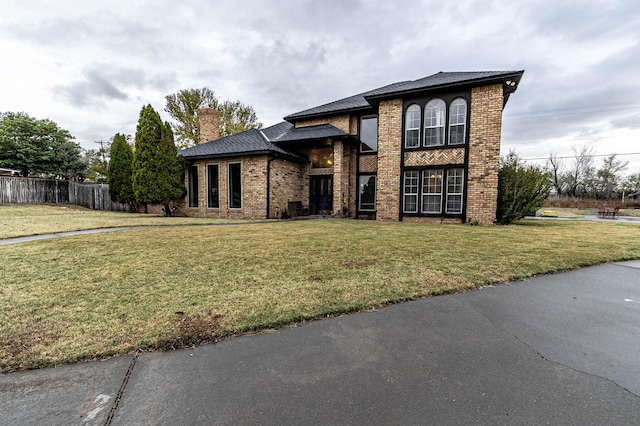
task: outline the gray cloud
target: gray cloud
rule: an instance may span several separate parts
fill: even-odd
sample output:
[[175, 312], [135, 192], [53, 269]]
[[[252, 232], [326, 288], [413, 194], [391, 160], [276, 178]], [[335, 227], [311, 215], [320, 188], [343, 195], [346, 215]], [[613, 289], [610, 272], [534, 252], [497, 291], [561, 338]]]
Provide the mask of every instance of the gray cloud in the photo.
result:
[[175, 75], [171, 73], [148, 75], [141, 69], [113, 68], [105, 64], [85, 69], [82, 79], [66, 85], [57, 85], [53, 87], [53, 92], [68, 99], [70, 103], [78, 107], [94, 106], [101, 107], [110, 100], [126, 101], [131, 98], [126, 92], [132, 89], [146, 89], [165, 90], [175, 82]]

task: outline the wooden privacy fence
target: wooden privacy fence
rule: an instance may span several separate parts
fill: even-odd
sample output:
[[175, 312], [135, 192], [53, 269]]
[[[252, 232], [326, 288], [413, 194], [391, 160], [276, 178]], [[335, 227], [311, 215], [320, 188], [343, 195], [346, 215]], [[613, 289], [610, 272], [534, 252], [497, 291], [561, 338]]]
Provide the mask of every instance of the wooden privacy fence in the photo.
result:
[[33, 178], [13, 177], [0, 177], [0, 203], [31, 203], [35, 204], [44, 203], [61, 204], [66, 203], [73, 204], [97, 210], [122, 211], [128, 211], [127, 205], [113, 202], [108, 194], [108, 184], [89, 184], [66, 181]]

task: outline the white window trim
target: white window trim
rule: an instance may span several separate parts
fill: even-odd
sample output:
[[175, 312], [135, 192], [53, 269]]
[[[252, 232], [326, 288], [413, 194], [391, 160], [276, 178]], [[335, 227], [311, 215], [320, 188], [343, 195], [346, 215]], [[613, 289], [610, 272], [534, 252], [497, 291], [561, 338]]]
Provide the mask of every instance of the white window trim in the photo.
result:
[[[228, 206], [229, 210], [236, 210], [234, 211], [242, 210], [243, 206], [243, 196], [244, 186], [242, 183], [242, 162], [231, 162], [227, 164], [227, 184]], [[231, 207], [233, 194], [231, 190], [231, 174], [230, 170], [231, 166], [235, 164], [240, 164], [240, 207]]]
[[[206, 182], [207, 204], [207, 209], [212, 210], [219, 210], [220, 206], [220, 163], [206, 163]], [[209, 166], [213, 166], [217, 166], [218, 176], [218, 207], [210, 207], [209, 204], [210, 199], [209, 176]]]
[[[422, 190], [420, 208], [421, 213], [428, 214], [441, 214], [443, 209], [442, 200], [443, 202], [444, 182], [444, 169], [426, 169], [422, 171], [422, 184], [421, 182]], [[424, 186], [425, 178], [429, 172], [441, 173], [440, 190], [439, 192], [432, 193], [428, 192], [424, 192], [425, 184]], [[440, 196], [440, 203], [438, 211], [429, 211], [425, 210], [425, 196]]]
[[[461, 214], [463, 210], [464, 206], [464, 183], [465, 185], [464, 168], [452, 168], [447, 170], [447, 177], [446, 186], [447, 184], [446, 190], [447, 189], [445, 205], [445, 210], [447, 214]], [[460, 171], [461, 175], [460, 192], [449, 192], [449, 186], [448, 182], [449, 178], [449, 174], [453, 171]], [[460, 211], [448, 211], [448, 206], [449, 196], [459, 196], [461, 201], [460, 204]]]
[[[419, 148], [421, 144], [421, 133], [420, 135], [421, 125], [422, 110], [419, 104], [411, 104], [407, 109], [405, 113], [405, 148], [411, 149], [412, 148]], [[409, 127], [409, 118], [408, 120], [409, 113], [415, 111], [417, 108], [418, 120], [417, 127]], [[416, 129], [418, 133], [417, 142], [416, 146], [408, 146], [408, 139], [409, 141], [408, 135], [409, 131], [415, 131]]]
[[[420, 199], [419, 200], [420, 177], [420, 173], [417, 169], [403, 172], [403, 195], [402, 193], [403, 201], [403, 213], [418, 213], [419, 209], [419, 205]], [[408, 193], [406, 192], [407, 184], [406, 186], [407, 178], [407, 173], [417, 173], [417, 177], [416, 192], [414, 193], [412, 192]], [[407, 195], [416, 197], [416, 210], [407, 210], [406, 203]]]
[[[444, 146], [446, 137], [445, 132], [446, 126], [445, 128], [447, 109], [447, 105], [445, 101], [439, 98], [434, 98], [429, 100], [425, 106], [424, 113], [424, 126], [423, 143], [423, 147], [429, 147]], [[441, 125], [427, 125], [427, 111], [431, 110], [442, 110], [443, 118]], [[435, 129], [437, 128], [441, 128], [442, 135], [441, 140], [439, 144], [427, 144], [427, 129]], [[444, 105], [444, 108], [430, 108], [429, 104], [433, 102], [438, 102], [439, 104]]]
[[[456, 143], [452, 143], [450, 137], [449, 144], [452, 145], [461, 145], [465, 144], [466, 138], [466, 131], [467, 111], [468, 109], [466, 100], [460, 97], [458, 97], [451, 102], [449, 106], [449, 135], [451, 135], [451, 129], [454, 127], [463, 127], [462, 138], [462, 142]], [[464, 110], [463, 119], [461, 123], [452, 123], [453, 114], [451, 112], [452, 107], [454, 106], [457, 101], [461, 101], [464, 106]]]

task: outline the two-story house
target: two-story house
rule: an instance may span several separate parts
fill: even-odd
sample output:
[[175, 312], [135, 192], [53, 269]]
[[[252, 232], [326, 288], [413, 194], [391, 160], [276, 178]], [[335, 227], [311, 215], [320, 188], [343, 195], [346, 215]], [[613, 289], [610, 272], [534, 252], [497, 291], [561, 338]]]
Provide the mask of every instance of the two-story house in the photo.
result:
[[179, 208], [187, 216], [257, 219], [279, 217], [286, 210], [300, 214], [300, 205], [310, 215], [323, 214], [391, 221], [429, 221], [463, 223], [473, 221], [490, 225], [496, 217], [498, 176], [502, 112], [511, 93], [515, 91], [524, 71], [494, 71], [490, 72], [441, 72], [418, 80], [399, 82], [286, 116], [283, 122], [261, 130], [254, 129], [220, 139], [216, 138], [219, 119], [217, 111], [206, 109], [200, 111], [201, 133], [206, 142], [179, 152], [189, 163], [185, 177], [188, 193]]

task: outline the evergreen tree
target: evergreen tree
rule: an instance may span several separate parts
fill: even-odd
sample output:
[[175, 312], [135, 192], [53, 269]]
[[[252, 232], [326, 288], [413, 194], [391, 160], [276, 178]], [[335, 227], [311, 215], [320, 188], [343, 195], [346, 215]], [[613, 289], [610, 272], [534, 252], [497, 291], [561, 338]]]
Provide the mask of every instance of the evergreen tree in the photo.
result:
[[150, 104], [142, 108], [136, 131], [135, 142], [135, 150], [133, 158], [133, 188], [136, 201], [145, 204], [163, 204], [166, 215], [171, 215], [170, 202], [183, 196], [186, 192], [183, 179], [183, 163], [181, 158], [176, 155], [177, 151], [169, 123], [163, 124], [159, 115]]
[[119, 203], [129, 204], [131, 211], [135, 211], [135, 200], [132, 183], [133, 168], [133, 153], [131, 147], [123, 134], [116, 134], [113, 139], [110, 150], [110, 158], [107, 171], [107, 181], [109, 185], [109, 193], [112, 200]]
[[548, 174], [534, 166], [522, 164], [513, 150], [501, 161], [498, 186], [498, 199], [497, 220], [499, 224], [506, 225], [527, 215], [534, 215], [537, 209], [540, 208], [549, 195], [551, 183]]

